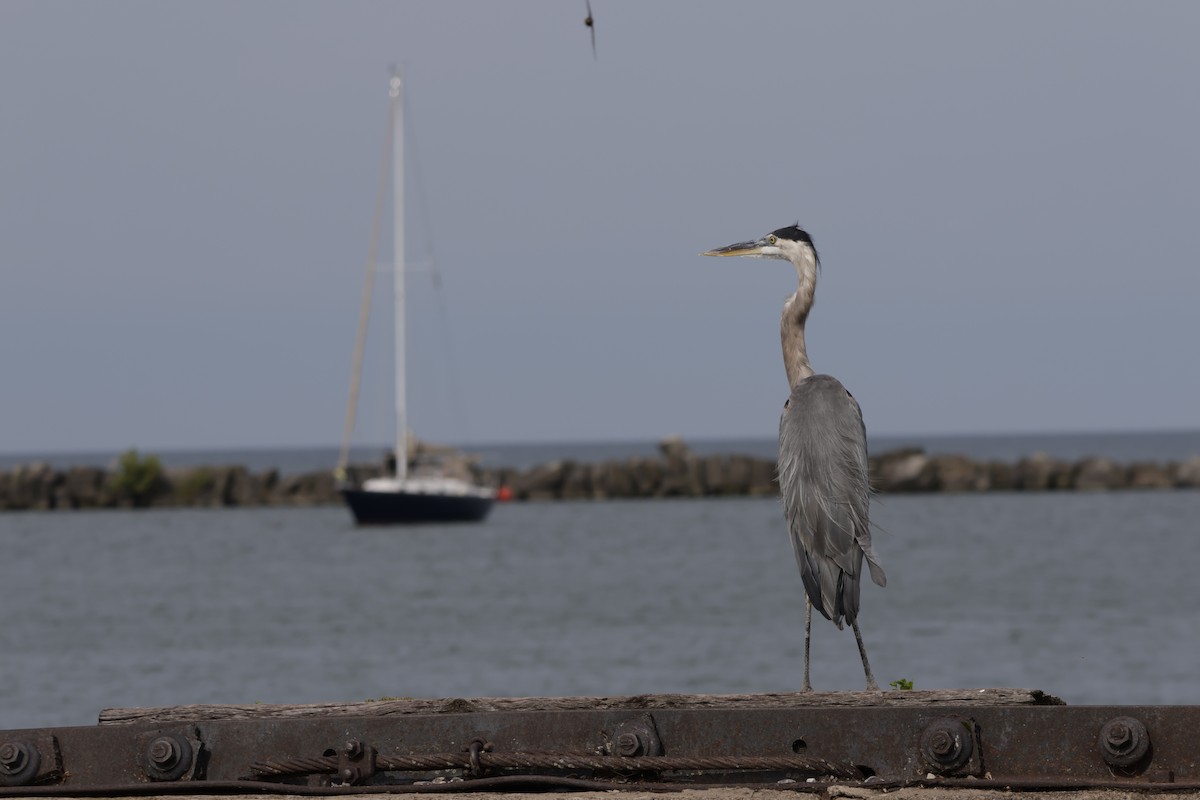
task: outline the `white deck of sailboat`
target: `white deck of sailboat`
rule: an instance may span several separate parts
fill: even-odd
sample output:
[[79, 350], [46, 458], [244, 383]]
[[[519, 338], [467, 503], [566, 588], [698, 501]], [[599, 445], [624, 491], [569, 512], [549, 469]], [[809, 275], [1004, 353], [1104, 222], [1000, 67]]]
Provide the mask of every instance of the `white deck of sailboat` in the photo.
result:
[[421, 495], [466, 496], [485, 498], [494, 498], [495, 490], [467, 482], [457, 478], [438, 476], [415, 476], [402, 479], [391, 477], [372, 478], [364, 481], [361, 488], [369, 492], [417, 494]]

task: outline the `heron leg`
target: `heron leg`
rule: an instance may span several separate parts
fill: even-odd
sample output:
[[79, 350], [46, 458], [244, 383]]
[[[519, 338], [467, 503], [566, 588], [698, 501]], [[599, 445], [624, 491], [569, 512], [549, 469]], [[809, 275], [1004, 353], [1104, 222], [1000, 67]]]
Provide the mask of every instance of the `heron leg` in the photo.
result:
[[812, 687], [810, 681], [810, 649], [812, 606], [811, 601], [806, 594], [805, 638], [804, 649], [803, 680], [802, 692], [812, 692]]
[[873, 676], [859, 628], [856, 621], [852, 625], [852, 626], [863, 665], [867, 683], [867, 689], [870, 691], [880, 691]]

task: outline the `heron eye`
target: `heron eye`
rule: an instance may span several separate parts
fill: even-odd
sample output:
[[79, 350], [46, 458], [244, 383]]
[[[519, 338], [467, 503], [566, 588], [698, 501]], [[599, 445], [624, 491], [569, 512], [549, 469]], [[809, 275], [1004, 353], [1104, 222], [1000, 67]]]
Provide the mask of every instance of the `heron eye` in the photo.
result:
[[773, 245], [777, 243], [777, 238], [774, 234], [767, 236], [769, 244]]

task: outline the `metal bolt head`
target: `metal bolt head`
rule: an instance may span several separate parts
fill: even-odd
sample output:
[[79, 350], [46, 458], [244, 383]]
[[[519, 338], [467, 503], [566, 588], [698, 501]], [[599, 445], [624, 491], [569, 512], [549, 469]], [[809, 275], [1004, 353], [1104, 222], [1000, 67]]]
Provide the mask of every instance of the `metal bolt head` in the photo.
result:
[[353, 739], [348, 741], [347, 741], [344, 747], [344, 751], [348, 758], [353, 759], [357, 758], [363, 754], [363, 746], [360, 740]]
[[962, 721], [948, 718], [933, 721], [923, 732], [920, 741], [920, 751], [925, 761], [934, 771], [942, 773], [951, 773], [962, 768], [970, 761], [973, 751], [973, 743], [970, 731]]
[[643, 753], [643, 745], [640, 738], [636, 733], [627, 731], [618, 735], [617, 740], [617, 750], [620, 756], [633, 757]]
[[1135, 738], [1135, 734], [1125, 722], [1119, 719], [1114, 721], [1111, 725], [1107, 726], [1105, 740], [1106, 746], [1111, 749], [1117, 751], [1124, 750]]
[[1136, 765], [1149, 754], [1150, 740], [1145, 726], [1137, 719], [1130, 717], [1117, 717], [1107, 722], [1101, 729], [1098, 739], [1100, 753], [1107, 764], [1117, 769], [1127, 769]]
[[154, 766], [167, 771], [177, 764], [180, 756], [178, 745], [172, 737], [159, 737], [152, 742], [147, 752], [150, 761]]
[[19, 742], [6, 742], [0, 748], [0, 770], [10, 775], [21, 771], [27, 761], [28, 756], [24, 744]]
[[194, 754], [193, 745], [189, 740], [179, 735], [163, 734], [155, 738], [148, 743], [144, 752], [144, 771], [152, 781], [172, 781], [180, 779], [192, 767]]
[[940, 760], [944, 760], [952, 758], [954, 753], [960, 746], [956, 739], [956, 737], [946, 730], [937, 730], [932, 733], [929, 741], [929, 745], [931, 753]]
[[13, 740], [0, 744], [0, 786], [15, 786], [27, 784], [33, 782], [38, 775], [41, 762], [41, 756], [37, 746], [27, 741]]

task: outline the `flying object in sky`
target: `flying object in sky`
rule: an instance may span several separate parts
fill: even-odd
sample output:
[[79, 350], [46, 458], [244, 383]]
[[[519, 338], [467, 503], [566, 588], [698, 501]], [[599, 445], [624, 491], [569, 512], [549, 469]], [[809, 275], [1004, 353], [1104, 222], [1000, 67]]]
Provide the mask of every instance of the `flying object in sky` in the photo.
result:
[[590, 4], [590, 0], [585, 0], [587, 7], [587, 15], [584, 21], [585, 26], [589, 28], [591, 35], [591, 42], [593, 51], [594, 59], [597, 58], [594, 19]]

